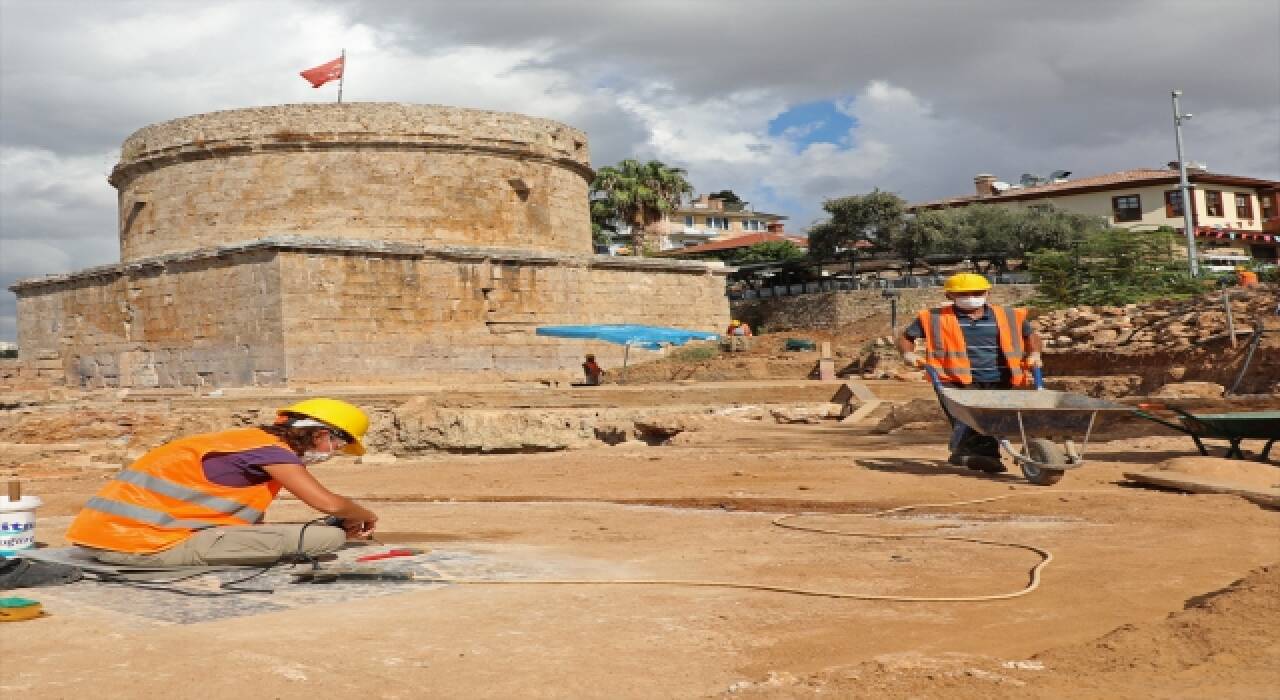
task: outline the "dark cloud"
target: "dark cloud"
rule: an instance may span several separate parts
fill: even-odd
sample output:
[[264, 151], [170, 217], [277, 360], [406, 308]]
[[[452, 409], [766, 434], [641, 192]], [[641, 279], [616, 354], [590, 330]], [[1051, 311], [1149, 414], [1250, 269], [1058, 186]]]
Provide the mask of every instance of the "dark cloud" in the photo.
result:
[[[1007, 179], [1064, 168], [1082, 175], [1164, 163], [1174, 157], [1169, 90], [1185, 90], [1184, 108], [1198, 115], [1186, 128], [1187, 155], [1226, 172], [1280, 179], [1280, 3], [1273, 0], [1079, 0], [1072, 2], [901, 0], [725, 0], [624, 2], [599, 0], [401, 0], [147, 1], [0, 0], [0, 285], [22, 276], [74, 270], [116, 259], [114, 192], [103, 180], [124, 137], [146, 124], [195, 113], [256, 105], [332, 100], [332, 92], [310, 90], [295, 73], [351, 49], [347, 99], [435, 103], [523, 112], [558, 119], [587, 131], [596, 166], [631, 157], [656, 157], [686, 168], [699, 190], [732, 188], [757, 205], [792, 216], [792, 229], [801, 229], [819, 215], [822, 198], [880, 188], [923, 199], [968, 192], [979, 170]], [[857, 122], [846, 147], [811, 148], [767, 129], [770, 120], [796, 104], [839, 99]], [[13, 338], [13, 295], [0, 291], [0, 340]]]
[[1229, 105], [1236, 109], [1275, 110], [1280, 102], [1280, 2], [1241, 0], [1208, 3], [1179, 0], [1130, 1], [1088, 0], [1069, 3], [1030, 3], [1020, 0], [939, 3], [935, 0], [768, 2], [501, 2], [435, 3], [405, 2], [339, 3], [364, 22], [429, 28], [459, 41], [511, 46], [540, 41], [555, 42], [541, 63], [589, 77], [605, 73], [638, 80], [661, 79], [692, 101], [749, 88], [769, 89], [793, 102], [853, 93], [870, 80], [885, 80], [927, 97], [940, 111], [996, 127], [1019, 145], [1034, 146], [1044, 142], [1093, 143], [1099, 133], [1121, 134], [1167, 116], [1167, 91], [1177, 86], [1202, 105]]

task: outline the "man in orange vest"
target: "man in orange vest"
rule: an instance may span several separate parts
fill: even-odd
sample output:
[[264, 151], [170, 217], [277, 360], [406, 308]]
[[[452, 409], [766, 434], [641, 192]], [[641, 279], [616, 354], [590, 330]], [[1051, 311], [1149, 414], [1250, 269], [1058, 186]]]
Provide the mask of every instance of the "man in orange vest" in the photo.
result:
[[[945, 385], [955, 388], [1006, 389], [1025, 387], [1030, 383], [1030, 369], [1041, 367], [1042, 340], [1028, 320], [1026, 309], [988, 304], [988, 297], [991, 286], [985, 276], [969, 273], [959, 273], [945, 280], [944, 291], [952, 304], [938, 308], [922, 310], [897, 341], [905, 363], [912, 366], [930, 365]], [[950, 443], [952, 464], [994, 472], [1006, 471], [1000, 460], [999, 444], [994, 437], [979, 435], [966, 425], [956, 422]], [[924, 339], [925, 357], [916, 353], [916, 339]]]
[[1257, 273], [1242, 266], [1235, 266], [1235, 272], [1238, 285], [1245, 288], [1254, 287], [1259, 285], [1259, 278]]
[[[149, 451], [107, 483], [80, 511], [67, 533], [68, 541], [88, 549], [99, 561], [124, 566], [260, 565], [274, 563], [287, 556], [324, 554], [340, 548], [346, 539], [367, 537], [374, 531], [378, 518], [372, 511], [324, 487], [306, 468], [339, 452], [356, 456], [364, 453], [363, 441], [369, 422], [364, 412], [347, 402], [315, 397], [279, 410], [275, 424], [192, 436], [176, 440]], [[263, 515], [282, 487], [310, 506], [340, 520], [342, 528], [317, 524], [262, 525]]]

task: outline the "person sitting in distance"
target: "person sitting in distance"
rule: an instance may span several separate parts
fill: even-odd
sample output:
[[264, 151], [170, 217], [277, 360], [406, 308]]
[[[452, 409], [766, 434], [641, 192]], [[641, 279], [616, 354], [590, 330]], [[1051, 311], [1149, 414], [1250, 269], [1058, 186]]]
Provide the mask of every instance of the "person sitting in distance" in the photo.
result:
[[597, 362], [594, 354], [586, 354], [585, 360], [582, 364], [582, 368], [584, 372], [585, 382], [588, 385], [595, 386], [600, 385], [604, 371]]

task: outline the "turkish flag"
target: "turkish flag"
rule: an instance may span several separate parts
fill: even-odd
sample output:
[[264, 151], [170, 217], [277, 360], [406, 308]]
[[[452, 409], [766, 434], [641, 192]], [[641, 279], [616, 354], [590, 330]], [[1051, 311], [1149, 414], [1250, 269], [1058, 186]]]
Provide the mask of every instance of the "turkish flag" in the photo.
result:
[[301, 71], [300, 75], [309, 82], [310, 82], [313, 88], [318, 88], [330, 81], [342, 78], [344, 67], [344, 58], [340, 57], [331, 61], [307, 70]]

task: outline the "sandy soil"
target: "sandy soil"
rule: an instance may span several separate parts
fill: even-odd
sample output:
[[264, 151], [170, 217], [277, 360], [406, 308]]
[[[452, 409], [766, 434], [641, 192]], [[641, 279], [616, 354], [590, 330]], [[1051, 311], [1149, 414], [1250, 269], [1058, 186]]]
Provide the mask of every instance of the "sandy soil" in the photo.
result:
[[[848, 532], [955, 536], [1033, 545], [1053, 553], [1038, 591], [998, 602], [920, 603], [846, 600], [734, 589], [651, 585], [458, 585], [324, 606], [188, 625], [165, 625], [50, 596], [49, 617], [0, 629], [0, 695], [39, 698], [102, 697], [638, 697], [1265, 697], [1280, 685], [1280, 515], [1232, 496], [1195, 496], [1120, 485], [1123, 472], [1193, 453], [1187, 438], [1139, 437], [1095, 445], [1089, 463], [1052, 488], [1037, 488], [1012, 475], [989, 476], [945, 465], [944, 435], [927, 431], [884, 436], [836, 425], [718, 424], [691, 444], [650, 448], [635, 443], [560, 453], [416, 457], [378, 466], [336, 460], [315, 470], [335, 490], [367, 501], [381, 516], [380, 540], [543, 563], [567, 576], [606, 580], [720, 580], [884, 595], [975, 596], [1021, 590], [1039, 557], [1026, 550], [953, 541], [842, 536], [786, 530], [771, 524], [781, 513], [810, 513], [799, 522]], [[69, 467], [44, 459], [14, 468], [48, 504], [41, 512], [40, 541], [57, 546], [72, 514], [111, 472], [89, 466]], [[301, 521], [313, 516], [304, 505], [285, 499], [273, 506], [268, 520]], [[954, 504], [875, 517], [879, 511], [911, 504]], [[497, 393], [479, 402], [510, 400]]]

